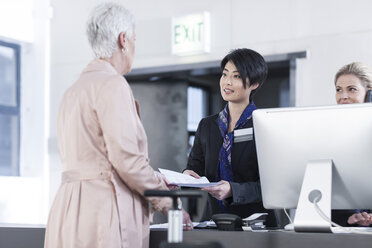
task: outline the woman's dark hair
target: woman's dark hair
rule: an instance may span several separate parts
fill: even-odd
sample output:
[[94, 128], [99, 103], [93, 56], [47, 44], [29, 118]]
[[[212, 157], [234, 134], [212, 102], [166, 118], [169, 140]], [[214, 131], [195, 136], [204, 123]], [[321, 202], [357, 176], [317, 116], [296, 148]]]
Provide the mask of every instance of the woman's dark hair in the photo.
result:
[[244, 88], [246, 88], [247, 84], [247, 76], [249, 80], [249, 86], [257, 83], [260, 85], [256, 89], [252, 91], [251, 96], [255, 93], [256, 90], [259, 89], [266, 79], [268, 72], [268, 68], [266, 63], [264, 59], [260, 54], [253, 50], [245, 48], [242, 48], [233, 50], [223, 58], [220, 65], [221, 71], [223, 71], [226, 65], [230, 60], [234, 64], [238, 71], [242, 79]]

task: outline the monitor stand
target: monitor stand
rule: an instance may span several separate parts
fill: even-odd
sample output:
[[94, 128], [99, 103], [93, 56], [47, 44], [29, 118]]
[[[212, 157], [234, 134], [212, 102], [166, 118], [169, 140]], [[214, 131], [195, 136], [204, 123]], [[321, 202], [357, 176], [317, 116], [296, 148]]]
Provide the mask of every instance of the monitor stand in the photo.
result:
[[305, 173], [294, 221], [294, 230], [297, 232], [331, 232], [331, 225], [320, 216], [316, 210], [313, 201], [315, 200], [320, 208], [326, 216], [331, 217], [331, 207], [332, 175], [333, 161], [330, 159], [324, 159], [322, 160], [312, 160], [308, 162]]

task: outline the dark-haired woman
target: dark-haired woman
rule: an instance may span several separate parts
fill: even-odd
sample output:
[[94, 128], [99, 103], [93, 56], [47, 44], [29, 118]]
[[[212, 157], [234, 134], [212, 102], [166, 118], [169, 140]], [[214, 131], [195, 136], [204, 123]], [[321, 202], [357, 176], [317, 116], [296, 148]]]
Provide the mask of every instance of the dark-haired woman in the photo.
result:
[[224, 109], [218, 114], [204, 118], [200, 122], [195, 137], [194, 144], [190, 153], [187, 166], [183, 173], [198, 178], [205, 175], [212, 182], [221, 182], [217, 186], [202, 188], [208, 193], [208, 202], [206, 210], [203, 216], [204, 221], [210, 219], [213, 214], [220, 213], [232, 213], [244, 218], [254, 213], [268, 212], [267, 226], [276, 226], [274, 213], [263, 208], [255, 144], [253, 136], [252, 112], [257, 108], [251, 98], [266, 79], [268, 70], [264, 58], [258, 53], [250, 49], [243, 48], [234, 50], [224, 57], [220, 65], [222, 73], [220, 80], [220, 89], [222, 97], [227, 103]]

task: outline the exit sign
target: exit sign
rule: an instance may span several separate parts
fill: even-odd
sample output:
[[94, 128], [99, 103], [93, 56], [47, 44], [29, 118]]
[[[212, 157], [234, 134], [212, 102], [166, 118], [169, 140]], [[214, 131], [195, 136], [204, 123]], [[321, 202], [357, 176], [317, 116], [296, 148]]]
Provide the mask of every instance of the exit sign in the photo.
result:
[[209, 13], [205, 11], [204, 13], [175, 17], [172, 18], [172, 54], [179, 55], [190, 55], [203, 53], [210, 52], [210, 28]]

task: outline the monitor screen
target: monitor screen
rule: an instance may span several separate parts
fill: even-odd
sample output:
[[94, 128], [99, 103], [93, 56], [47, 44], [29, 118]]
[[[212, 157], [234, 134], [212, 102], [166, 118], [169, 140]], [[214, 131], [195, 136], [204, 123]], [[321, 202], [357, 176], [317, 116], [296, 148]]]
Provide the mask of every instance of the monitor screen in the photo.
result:
[[[372, 209], [372, 103], [364, 104], [335, 105], [331, 106], [261, 109], [254, 111], [253, 118], [263, 202], [265, 208], [271, 209], [288, 208], [296, 208], [298, 202], [306, 166], [311, 161], [321, 159], [329, 159], [333, 161], [332, 175], [331, 204], [332, 209]], [[319, 182], [324, 179], [313, 178], [314, 187]]]

